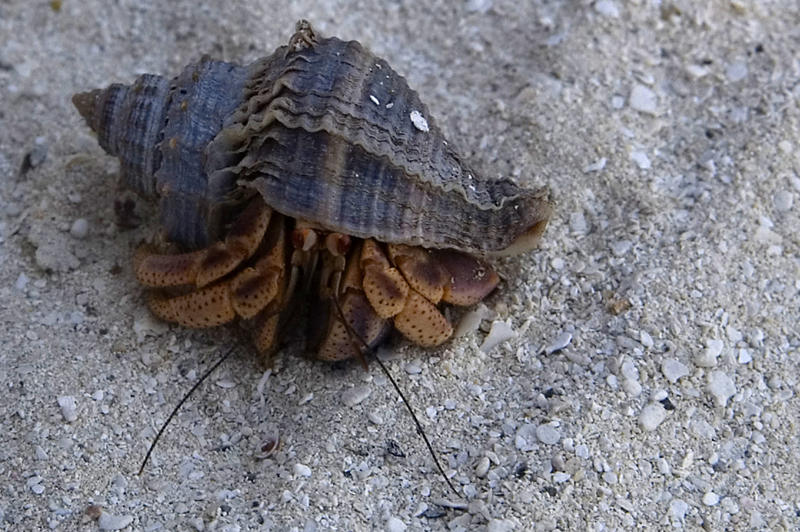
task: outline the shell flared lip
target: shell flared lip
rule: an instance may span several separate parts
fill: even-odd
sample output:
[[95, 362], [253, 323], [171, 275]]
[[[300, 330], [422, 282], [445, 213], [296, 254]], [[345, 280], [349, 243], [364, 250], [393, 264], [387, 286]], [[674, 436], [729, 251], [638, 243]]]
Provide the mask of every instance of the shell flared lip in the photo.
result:
[[72, 100], [73, 104], [81, 115], [86, 121], [89, 126], [94, 130], [95, 128], [95, 111], [97, 99], [101, 89], [95, 89], [95, 90], [84, 92], [80, 92], [73, 95]]
[[522, 254], [531, 251], [536, 248], [545, 230], [552, 215], [553, 208], [548, 204], [543, 210], [542, 218], [517, 237], [509, 246], [501, 250], [490, 252], [486, 255], [496, 257], [504, 257]]

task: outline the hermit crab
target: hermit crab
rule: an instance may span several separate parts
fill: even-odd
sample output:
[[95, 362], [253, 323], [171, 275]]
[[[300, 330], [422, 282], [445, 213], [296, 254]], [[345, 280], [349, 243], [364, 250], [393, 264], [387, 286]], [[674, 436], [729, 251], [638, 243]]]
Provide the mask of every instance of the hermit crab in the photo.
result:
[[203, 58], [172, 79], [145, 73], [131, 85], [118, 84], [74, 95], [73, 102], [107, 152], [119, 158], [124, 181], [143, 196], [158, 198], [164, 239], [179, 250], [144, 244], [133, 259], [135, 276], [149, 291], [149, 307], [159, 318], [191, 327], [213, 327], [242, 317], [251, 323], [256, 349], [267, 357], [276, 347], [282, 331], [293, 326], [299, 307], [308, 303], [308, 350], [321, 360], [340, 360], [363, 355], [394, 328], [418, 346], [438, 346], [450, 337], [453, 329], [439, 307], [443, 304], [467, 306], [477, 303], [497, 286], [499, 278], [484, 257], [520, 253], [534, 248], [553, 210], [545, 190], [527, 190], [506, 179], [480, 179], [453, 150], [404, 78], [357, 42], [319, 37], [306, 21], [300, 21], [289, 42], [267, 57], [245, 66]]

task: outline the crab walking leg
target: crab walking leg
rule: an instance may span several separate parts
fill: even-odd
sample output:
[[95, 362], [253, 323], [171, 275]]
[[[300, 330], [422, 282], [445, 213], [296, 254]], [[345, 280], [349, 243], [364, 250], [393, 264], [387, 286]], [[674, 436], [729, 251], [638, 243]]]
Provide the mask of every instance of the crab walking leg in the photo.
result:
[[236, 316], [230, 297], [230, 292], [227, 283], [220, 283], [178, 296], [171, 297], [159, 292], [151, 293], [148, 300], [148, 305], [153, 314], [164, 320], [193, 328], [204, 328], [217, 326], [232, 321]]
[[272, 211], [259, 196], [253, 199], [237, 217], [223, 241], [214, 244], [206, 248], [192, 252], [180, 254], [158, 254], [146, 246], [140, 247], [134, 257], [134, 274], [141, 284], [150, 287], [165, 287], [185, 285], [193, 285], [199, 288], [203, 287], [230, 273], [243, 261], [252, 256], [258, 248], [268, 227]]
[[263, 249], [267, 250], [253, 265], [244, 269], [235, 276], [231, 282], [230, 287], [233, 307], [237, 314], [244, 318], [252, 318], [274, 300], [278, 294], [285, 277], [287, 250], [287, 233], [285, 221], [282, 216], [276, 215], [268, 230], [263, 243]]
[[375, 311], [381, 318], [390, 318], [400, 313], [404, 307], [410, 288], [400, 271], [392, 267], [384, 253], [373, 240], [369, 239], [364, 241], [360, 256], [360, 265], [363, 272], [363, 280], [362, 284], [364, 293]]
[[[265, 367], [270, 364], [272, 354], [275, 350], [282, 319], [287, 309], [287, 302], [292, 298], [297, 278], [296, 271], [294, 277], [295, 281], [291, 283], [286, 273], [287, 266], [292, 266], [287, 262], [288, 250], [288, 230], [286, 220], [283, 216], [277, 215], [270, 226], [265, 242], [270, 251], [256, 264], [261, 266], [260, 271], [267, 273], [263, 277], [264, 286], [270, 286], [274, 277], [276, 290], [268, 304], [260, 308], [254, 319], [253, 340], [256, 349], [262, 356], [261, 362]], [[244, 284], [252, 282], [249, 273], [247, 279], [241, 278], [241, 285], [233, 290], [238, 293]]]
[[358, 245], [348, 256], [346, 249], [349, 245], [349, 240], [345, 246], [346, 235], [331, 232], [326, 239], [325, 249], [322, 250], [323, 262], [320, 279], [320, 305], [312, 313], [313, 338], [317, 343], [315, 357], [320, 360], [333, 361], [346, 359], [362, 355], [366, 347], [372, 347], [381, 341], [390, 330], [390, 323], [376, 313], [362, 289], [362, 271], [360, 265], [361, 250]]
[[418, 292], [412, 289], [409, 293], [404, 309], [394, 319], [395, 328], [411, 341], [416, 344], [425, 347], [432, 347], [440, 345], [449, 339], [453, 333], [452, 325], [436, 306]]
[[200, 328], [217, 326], [231, 321], [238, 315], [245, 318], [253, 317], [270, 304], [277, 296], [284, 277], [286, 250], [286, 235], [285, 224], [282, 217], [276, 216], [263, 243], [264, 254], [258, 258], [254, 265], [243, 270], [232, 278], [174, 297], [158, 291], [150, 296], [149, 305], [153, 313], [162, 319], [190, 327]]

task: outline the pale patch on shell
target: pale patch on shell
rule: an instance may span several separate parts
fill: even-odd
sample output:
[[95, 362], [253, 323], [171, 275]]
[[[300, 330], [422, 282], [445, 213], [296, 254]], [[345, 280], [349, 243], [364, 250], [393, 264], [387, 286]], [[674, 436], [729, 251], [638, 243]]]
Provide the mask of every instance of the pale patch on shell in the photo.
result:
[[425, 132], [429, 132], [429, 126], [427, 121], [421, 113], [416, 110], [410, 111], [410, 118], [414, 126], [419, 130]]

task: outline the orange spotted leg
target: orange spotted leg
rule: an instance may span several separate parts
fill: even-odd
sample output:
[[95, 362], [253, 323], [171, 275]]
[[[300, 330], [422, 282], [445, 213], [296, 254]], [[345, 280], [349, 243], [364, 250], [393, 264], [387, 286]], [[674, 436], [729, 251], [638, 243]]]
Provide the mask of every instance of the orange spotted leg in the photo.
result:
[[429, 251], [422, 248], [395, 244], [388, 244], [388, 257], [374, 241], [366, 240], [362, 251], [361, 264], [364, 271], [363, 282], [364, 291], [371, 305], [382, 318], [394, 318], [394, 327], [415, 344], [427, 347], [437, 346], [449, 339], [453, 331], [452, 326], [437, 307], [439, 301], [462, 306], [471, 305], [484, 298], [495, 288], [499, 281], [497, 274], [487, 265], [478, 259], [459, 252], [447, 250]]
[[193, 252], [178, 254], [158, 254], [147, 246], [140, 247], [134, 257], [134, 274], [141, 284], [150, 287], [166, 287], [192, 285], [201, 288], [226, 275], [232, 271], [243, 261], [253, 255], [261, 243], [270, 221], [272, 211], [260, 197], [255, 197], [245, 208], [232, 225], [225, 239], [210, 246]]
[[[183, 288], [183, 293], [174, 294], [175, 290], [158, 290], [150, 294], [149, 303], [151, 311], [162, 319], [190, 327], [211, 327], [232, 321], [237, 315], [246, 318], [253, 318], [280, 295], [284, 277], [285, 261], [285, 225], [282, 217], [276, 215], [260, 245], [254, 246], [255, 259], [252, 264], [231, 276], [223, 278], [200, 288], [195, 288], [190, 285]], [[162, 265], [166, 264], [168, 255], [159, 255], [159, 260]], [[153, 264], [145, 261], [139, 264]], [[265, 233], [258, 231], [262, 237]]]

